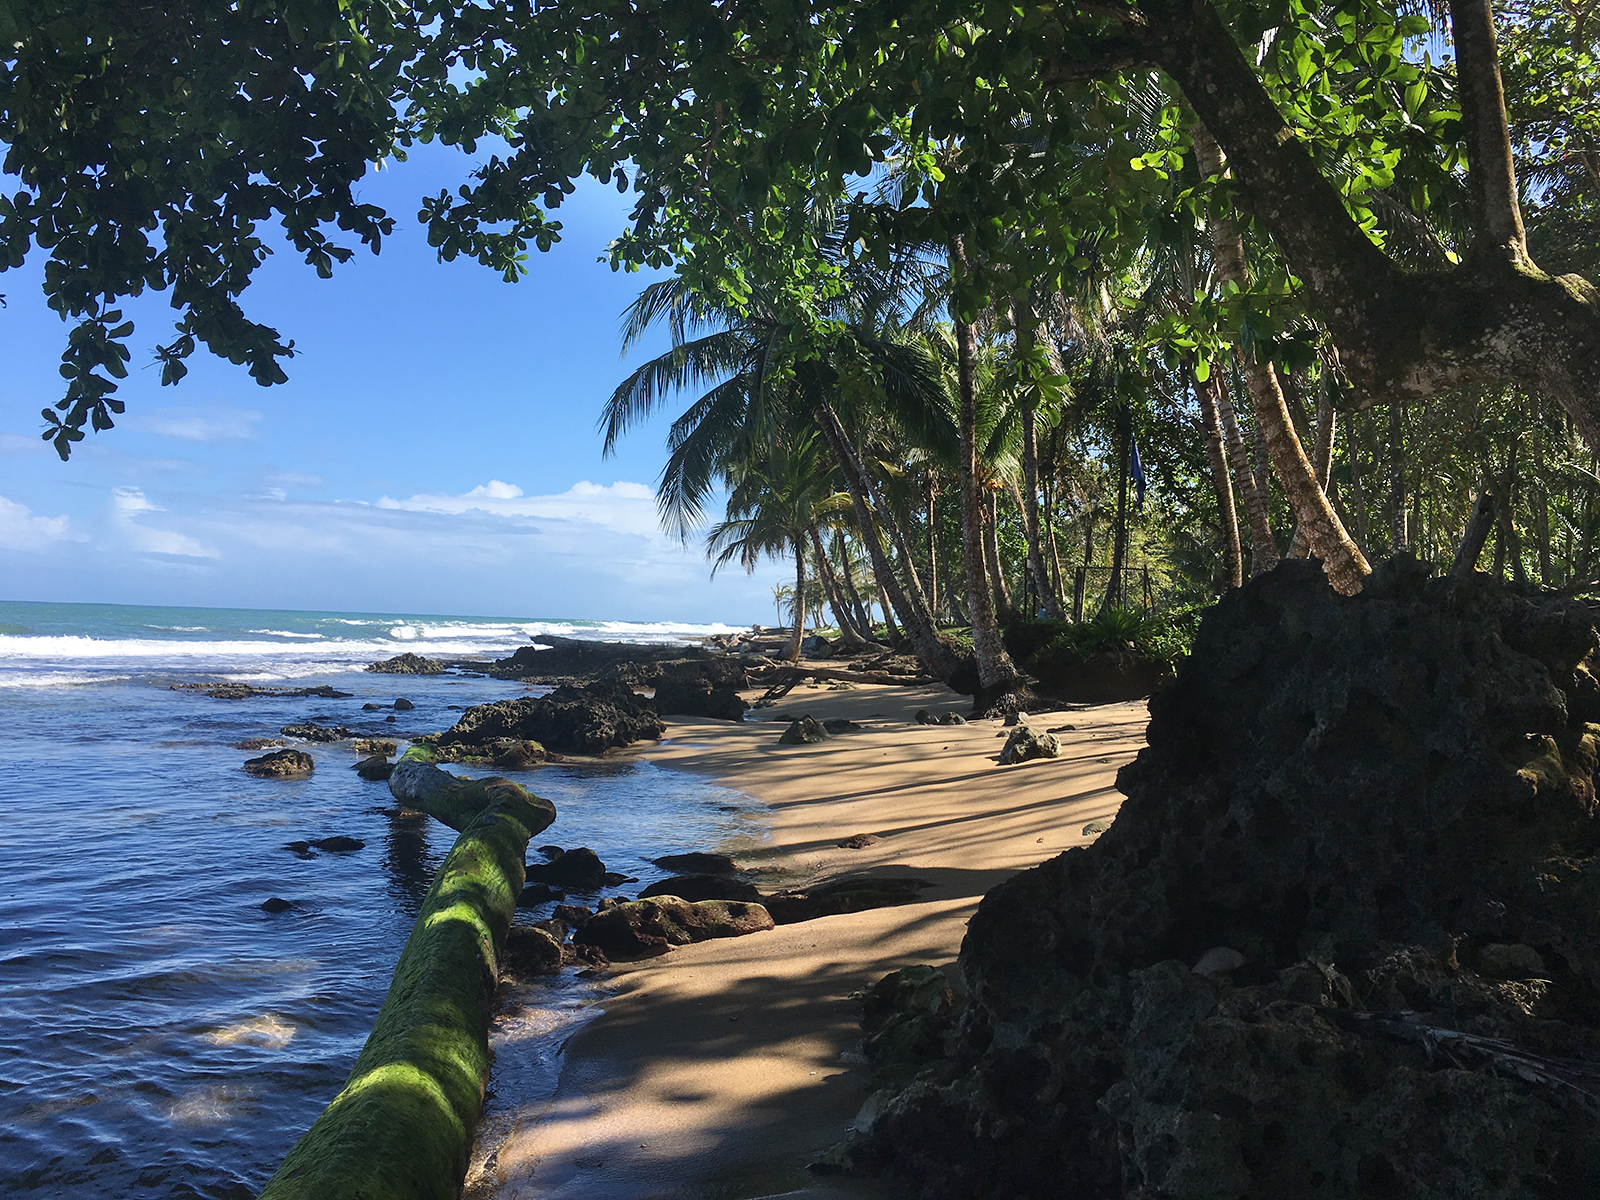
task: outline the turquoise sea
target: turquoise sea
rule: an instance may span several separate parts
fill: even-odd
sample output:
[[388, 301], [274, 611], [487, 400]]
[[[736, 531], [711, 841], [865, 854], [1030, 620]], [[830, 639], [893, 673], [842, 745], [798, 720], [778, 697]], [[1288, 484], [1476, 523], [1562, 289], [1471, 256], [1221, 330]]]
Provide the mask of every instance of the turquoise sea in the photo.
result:
[[[318, 767], [307, 781], [260, 780], [242, 773], [240, 742], [307, 719], [395, 740], [448, 727], [459, 708], [529, 691], [520, 684], [458, 674], [419, 678], [364, 673], [365, 664], [408, 650], [435, 657], [500, 656], [545, 634], [654, 643], [693, 639], [727, 627], [564, 620], [0, 602], [0, 719], [5, 749], [0, 788], [0, 1197], [253, 1198], [289, 1147], [338, 1089], [368, 1032], [418, 904], [454, 834], [424, 819], [394, 817], [386, 786], [359, 780], [347, 744], [309, 745]], [[661, 875], [649, 858], [760, 839], [759, 806], [740, 794], [624, 756], [596, 763], [548, 765], [519, 779], [557, 804], [558, 820], [541, 838], [566, 846], [587, 845], [642, 886]], [[217, 700], [172, 685], [215, 679], [293, 686], [331, 685], [351, 698]], [[548, 986], [552, 1030], [591, 999], [594, 985], [567, 977]], [[555, 1042], [518, 1048], [525, 1061], [505, 1064], [508, 1082], [549, 1076]], [[340, 834], [364, 841], [361, 851], [296, 856], [285, 844]], [[415, 709], [362, 711], [407, 697]], [[293, 904], [272, 914], [260, 906], [273, 896]]]

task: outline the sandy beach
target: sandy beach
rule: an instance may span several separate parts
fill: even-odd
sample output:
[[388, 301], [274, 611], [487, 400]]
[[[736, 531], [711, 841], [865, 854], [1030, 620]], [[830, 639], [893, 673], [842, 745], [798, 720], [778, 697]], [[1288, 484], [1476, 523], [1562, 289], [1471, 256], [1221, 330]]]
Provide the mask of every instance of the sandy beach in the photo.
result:
[[[1000, 721], [929, 727], [912, 723], [915, 711], [966, 712], [968, 700], [943, 688], [800, 686], [782, 701], [777, 713], [855, 720], [867, 727], [815, 746], [779, 746], [777, 722], [671, 721], [669, 739], [643, 753], [660, 766], [700, 773], [756, 797], [770, 808], [770, 845], [736, 855], [767, 891], [851, 875], [913, 876], [931, 883], [916, 903], [788, 925], [767, 933], [685, 947], [640, 964], [619, 964], [602, 1012], [569, 1040], [553, 1099], [524, 1109], [468, 1184], [473, 1200], [749, 1200], [756, 1197], [890, 1197], [883, 1187], [813, 1176], [803, 1169], [811, 1156], [840, 1140], [867, 1094], [866, 1070], [850, 1060], [860, 1035], [857, 993], [891, 970], [920, 962], [952, 968], [969, 917], [985, 891], [1013, 873], [1093, 838], [1082, 827], [1116, 812], [1115, 771], [1140, 749], [1148, 716], [1144, 702], [1076, 708], [1032, 717], [1034, 725], [1063, 729], [1061, 758], [1000, 768]], [[859, 850], [837, 844], [860, 833], [877, 839]]]

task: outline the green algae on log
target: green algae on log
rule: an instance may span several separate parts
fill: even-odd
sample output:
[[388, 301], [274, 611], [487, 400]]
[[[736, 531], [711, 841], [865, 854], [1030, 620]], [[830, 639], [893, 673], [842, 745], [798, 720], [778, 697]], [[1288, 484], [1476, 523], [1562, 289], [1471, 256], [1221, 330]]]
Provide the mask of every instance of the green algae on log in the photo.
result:
[[464, 781], [444, 789], [426, 811], [461, 832], [424, 899], [420, 915], [398, 961], [391, 986], [374, 1027], [344, 1087], [287, 1156], [261, 1194], [261, 1200], [450, 1200], [459, 1196], [489, 1069], [487, 1034], [489, 1003], [516, 900], [524, 881], [523, 867], [528, 840], [555, 820], [555, 806], [507, 779]]

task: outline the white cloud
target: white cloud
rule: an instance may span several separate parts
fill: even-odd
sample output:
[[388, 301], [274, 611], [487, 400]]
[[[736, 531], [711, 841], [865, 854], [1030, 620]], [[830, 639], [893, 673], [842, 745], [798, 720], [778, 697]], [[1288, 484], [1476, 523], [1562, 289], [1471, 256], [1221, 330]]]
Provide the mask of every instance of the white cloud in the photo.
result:
[[49, 444], [43, 441], [40, 437], [10, 433], [0, 433], [0, 453], [40, 454], [49, 451]]
[[142, 514], [166, 511], [161, 507], [150, 502], [140, 488], [118, 487], [112, 489], [113, 522], [122, 538], [134, 549], [144, 553], [194, 558], [219, 558], [219, 552], [192, 537], [170, 529], [152, 529], [134, 520]]
[[66, 538], [69, 532], [69, 520], [67, 516], [51, 517], [37, 516], [26, 506], [0, 495], [0, 548], [19, 550], [36, 550]]
[[624, 481], [602, 486], [583, 480], [561, 494], [526, 496], [520, 487], [494, 479], [461, 495], [417, 494], [400, 501], [384, 495], [376, 504], [380, 508], [447, 514], [463, 514], [476, 511], [502, 517], [538, 518], [587, 523], [617, 532], [649, 536], [659, 535], [660, 526], [654, 491], [646, 485]]
[[217, 405], [202, 408], [170, 407], [129, 412], [120, 423], [131, 429], [193, 442], [206, 443], [232, 439], [247, 439], [256, 437], [255, 423], [261, 420], [262, 414], [256, 410], [235, 409]]

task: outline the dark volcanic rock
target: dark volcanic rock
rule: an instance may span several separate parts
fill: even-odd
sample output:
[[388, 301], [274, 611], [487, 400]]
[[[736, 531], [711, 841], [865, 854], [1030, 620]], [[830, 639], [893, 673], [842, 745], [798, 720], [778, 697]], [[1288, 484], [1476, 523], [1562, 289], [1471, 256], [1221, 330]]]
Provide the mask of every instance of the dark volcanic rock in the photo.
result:
[[468, 708], [454, 727], [434, 739], [443, 752], [457, 746], [478, 747], [503, 739], [530, 741], [568, 753], [594, 754], [642, 740], [657, 740], [664, 734], [666, 728], [654, 711], [627, 687], [614, 683], [595, 683], [582, 688], [562, 686], [543, 697], [522, 697]]
[[594, 851], [586, 847], [579, 847], [563, 852], [544, 864], [529, 864], [525, 867], [526, 881], [547, 883], [556, 887], [584, 891], [594, 891], [603, 886], [607, 872], [605, 865]]
[[253, 775], [270, 778], [306, 778], [314, 772], [315, 763], [311, 756], [303, 751], [291, 749], [281, 749], [247, 761], [242, 765], [242, 769]]
[[999, 757], [1000, 765], [1010, 765], [1038, 759], [1052, 759], [1060, 756], [1060, 743], [1054, 734], [1037, 730], [1024, 722], [1016, 726], [1009, 735]]
[[353, 768], [361, 779], [368, 781], [387, 781], [393, 773], [394, 767], [383, 755], [373, 755], [354, 764]]
[[[1128, 800], [1099, 839], [1013, 877], [986, 895], [970, 923], [959, 961], [969, 997], [950, 1056], [885, 1103], [845, 1160], [905, 1175], [927, 1196], [1017, 1200], [1140, 1196], [1259, 1200], [1295, 1196], [1548, 1198], [1600, 1194], [1600, 1129], [1589, 1106], [1600, 1079], [1600, 836], [1593, 777], [1600, 745], [1592, 620], [1581, 603], [1516, 594], [1480, 576], [1454, 584], [1402, 558], [1380, 569], [1356, 598], [1333, 595], [1315, 562], [1290, 561], [1228, 594], [1204, 620], [1191, 657], [1152, 699], [1148, 747], [1118, 777]], [[1547, 975], [1507, 980], [1539, 964]]]
[[1051, 695], [1068, 701], [1097, 704], [1135, 700], [1149, 695], [1171, 677], [1171, 667], [1165, 662], [1149, 658], [1133, 650], [1103, 650], [1081, 660], [1063, 663], [1041, 657], [1029, 662], [1027, 670], [1038, 678], [1040, 687]]
[[932, 713], [925, 709], [919, 709], [913, 718], [914, 722], [921, 725], [954, 726], [968, 724], [967, 719], [960, 714], [952, 711], [939, 714]]
[[834, 651], [834, 645], [827, 638], [814, 634], [803, 639], [801, 643], [801, 653], [805, 658], [817, 660], [826, 660], [832, 658]]
[[363, 840], [342, 835], [337, 835], [309, 842], [312, 847], [329, 852], [350, 852], [363, 849], [366, 844]]
[[506, 935], [504, 967], [514, 975], [548, 975], [558, 973], [563, 963], [563, 939], [556, 936], [555, 931], [541, 924], [532, 926], [513, 925]]
[[352, 735], [351, 731], [343, 726], [327, 727], [308, 721], [282, 727], [280, 731], [285, 737], [294, 737], [318, 743], [329, 743], [349, 739]]
[[736, 900], [760, 902], [762, 896], [754, 885], [724, 875], [706, 874], [689, 874], [658, 881], [644, 888], [639, 894], [640, 899], [664, 895], [675, 896], [691, 901], [714, 900]]
[[370, 664], [364, 669], [368, 672], [390, 674], [423, 675], [437, 675], [445, 673], [446, 665], [443, 661], [429, 659], [409, 652], [385, 660]]
[[565, 892], [541, 882], [528, 883], [520, 893], [516, 902], [518, 907], [532, 907], [555, 900], [560, 901], [566, 899]]
[[790, 924], [822, 917], [904, 904], [917, 900], [921, 890], [935, 886], [930, 882], [913, 878], [847, 877], [813, 888], [767, 896], [762, 901], [778, 924]]
[[352, 743], [351, 749], [356, 753], [365, 756], [380, 755], [386, 757], [395, 753], [397, 746], [396, 742], [387, 739], [371, 738], [355, 738]]
[[487, 673], [498, 678], [604, 681], [619, 682], [628, 687], [654, 688], [665, 678], [703, 678], [715, 687], [740, 689], [749, 686], [747, 670], [763, 661], [752, 655], [734, 655], [695, 646], [644, 645], [543, 636], [538, 640], [543, 649], [530, 646], [519, 648], [511, 657], [496, 661], [487, 668]]
[[917, 965], [894, 971], [871, 986], [863, 996], [862, 1028], [866, 1035], [861, 1048], [870, 1063], [873, 1086], [907, 1082], [927, 1061], [942, 1057], [944, 1039], [954, 1023], [955, 996], [949, 980], [933, 966]]
[[285, 745], [284, 738], [267, 738], [251, 737], [234, 744], [234, 749], [245, 750], [255, 750], [281, 747]]
[[716, 938], [739, 936], [774, 928], [773, 920], [762, 905], [735, 901], [711, 900], [694, 903], [672, 896], [664, 896], [610, 905], [582, 924], [573, 938], [575, 943], [597, 947], [613, 960], [635, 959], [663, 953], [675, 946]]
[[414, 710], [415, 704], [407, 698], [403, 697], [397, 697], [393, 704], [393, 708], [397, 711], [409, 711]]
[[814, 744], [829, 740], [830, 734], [812, 717], [805, 715], [793, 721], [778, 739], [779, 744], [793, 745], [802, 744]]
[[749, 706], [733, 688], [718, 688], [703, 678], [668, 677], [661, 680], [656, 686], [652, 705], [661, 714], [692, 716], [741, 722]]
[[724, 854], [700, 852], [689, 852], [659, 857], [651, 860], [653, 864], [665, 870], [694, 874], [733, 875], [739, 870], [735, 860]]
[[275, 914], [290, 910], [294, 907], [292, 902], [280, 897], [270, 897], [259, 906], [264, 911], [271, 914]]
[[236, 700], [263, 697], [288, 698], [317, 698], [332, 699], [349, 698], [352, 694], [337, 690], [327, 685], [296, 689], [273, 687], [260, 687], [240, 682], [230, 682], [212, 686], [191, 684], [173, 685], [173, 690], [203, 690], [205, 695], [212, 698]]
[[864, 727], [858, 723], [842, 718], [828, 718], [822, 722], [823, 728], [828, 734], [833, 735], [859, 731]]

